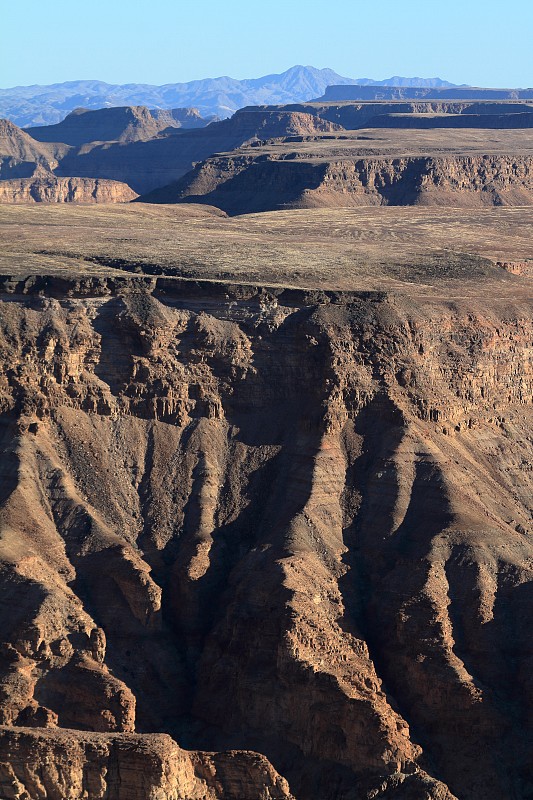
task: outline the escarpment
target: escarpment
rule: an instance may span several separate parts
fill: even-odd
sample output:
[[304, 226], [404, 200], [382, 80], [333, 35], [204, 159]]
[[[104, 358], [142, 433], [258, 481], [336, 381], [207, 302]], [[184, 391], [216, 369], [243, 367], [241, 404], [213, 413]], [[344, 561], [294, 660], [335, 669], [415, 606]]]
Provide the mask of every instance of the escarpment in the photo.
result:
[[[0, 307], [1, 557], [1, 644], [0, 707], [0, 782], [7, 797], [93, 797], [288, 798], [405, 798], [411, 800], [505, 800], [529, 795], [532, 762], [527, 743], [531, 735], [531, 489], [533, 369], [531, 303], [526, 293], [491, 297], [410, 297], [401, 293], [299, 290], [161, 278], [3, 278]], [[508, 282], [527, 280], [500, 270]]]
[[142, 736], [134, 735], [121, 736], [85, 733], [73, 737], [72, 732], [7, 728], [0, 728], [0, 791], [3, 797], [26, 799], [32, 797], [60, 797], [64, 800], [76, 800], [81, 797], [102, 798], [112, 797], [118, 800], [180, 800], [185, 797], [195, 800], [232, 800], [236, 797], [257, 797], [263, 800], [292, 800], [286, 781], [276, 774], [266, 759], [254, 753], [231, 751], [225, 754], [185, 752], [167, 735]]
[[320, 158], [297, 153], [260, 155], [244, 149], [233, 154], [215, 156], [199, 164], [179, 181], [145, 195], [142, 200], [146, 202], [205, 202], [220, 208], [230, 214], [252, 213], [287, 208], [334, 208], [382, 205], [428, 205], [472, 208], [497, 205], [531, 205], [533, 201], [533, 157], [529, 154], [507, 155], [501, 154], [479, 155], [382, 155], [348, 158], [349, 154]]
[[138, 196], [127, 184], [116, 181], [96, 178], [59, 178], [51, 174], [38, 173], [32, 177], [0, 181], [0, 202], [15, 204], [40, 202], [55, 203], [71, 202], [76, 203], [117, 203], [130, 202]]

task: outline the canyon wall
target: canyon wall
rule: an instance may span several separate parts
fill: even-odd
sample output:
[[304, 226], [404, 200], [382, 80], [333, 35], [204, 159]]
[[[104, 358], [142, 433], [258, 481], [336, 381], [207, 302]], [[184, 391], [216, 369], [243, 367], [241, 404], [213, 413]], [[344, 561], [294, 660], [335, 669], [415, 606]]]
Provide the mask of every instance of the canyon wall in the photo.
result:
[[130, 202], [138, 196], [127, 184], [112, 180], [93, 178], [58, 178], [53, 175], [43, 174], [32, 177], [0, 181], [0, 202], [16, 204], [41, 202], [54, 203], [72, 202], [77, 203], [115, 203]]
[[287, 157], [265, 154], [255, 154], [248, 148], [233, 154], [214, 156], [199, 164], [178, 182], [156, 190], [142, 197], [144, 202], [204, 202], [220, 208], [230, 214], [251, 213], [287, 208], [353, 207], [380, 205], [428, 205], [472, 208], [497, 205], [531, 205], [533, 201], [533, 158], [529, 155], [482, 155], [388, 156], [340, 158], [331, 157], [317, 158], [299, 156], [297, 152]]
[[[0, 287], [1, 582], [0, 661], [0, 775], [6, 798], [153, 797], [285, 798], [290, 790], [297, 799], [515, 800], [531, 793], [531, 597], [533, 330], [530, 299], [487, 297], [418, 299], [378, 292], [333, 292], [273, 289], [165, 278], [3, 278]], [[75, 786], [97, 786], [65, 794], [64, 763]], [[214, 787], [212, 763], [227, 776]], [[113, 787], [117, 768], [126, 777], [120, 788]]]

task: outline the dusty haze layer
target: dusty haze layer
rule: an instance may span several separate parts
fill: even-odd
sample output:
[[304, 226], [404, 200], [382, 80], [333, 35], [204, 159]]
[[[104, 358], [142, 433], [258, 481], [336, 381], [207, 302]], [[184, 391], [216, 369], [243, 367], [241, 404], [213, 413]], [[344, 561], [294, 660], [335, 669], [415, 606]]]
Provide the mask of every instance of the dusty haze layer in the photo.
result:
[[6, 798], [164, 798], [348, 800], [525, 800], [531, 793], [531, 510], [532, 416], [531, 209], [476, 210], [400, 208], [279, 212], [230, 219], [207, 207], [134, 206], [0, 208], [1, 505], [0, 658], [0, 787]]

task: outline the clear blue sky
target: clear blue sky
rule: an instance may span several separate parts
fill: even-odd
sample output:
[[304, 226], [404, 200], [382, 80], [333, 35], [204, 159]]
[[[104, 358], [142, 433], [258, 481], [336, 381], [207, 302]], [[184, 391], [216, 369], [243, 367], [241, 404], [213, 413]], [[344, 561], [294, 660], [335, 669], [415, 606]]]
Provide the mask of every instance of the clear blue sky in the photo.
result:
[[294, 0], [86, 0], [0, 0], [0, 87], [93, 78], [115, 83], [141, 82], [161, 84], [224, 75], [241, 78], [283, 71], [296, 63], [331, 68], [346, 76], [381, 79], [394, 75], [446, 78], [454, 82], [486, 86], [533, 86], [533, 0], [438, 0], [363, 0]]

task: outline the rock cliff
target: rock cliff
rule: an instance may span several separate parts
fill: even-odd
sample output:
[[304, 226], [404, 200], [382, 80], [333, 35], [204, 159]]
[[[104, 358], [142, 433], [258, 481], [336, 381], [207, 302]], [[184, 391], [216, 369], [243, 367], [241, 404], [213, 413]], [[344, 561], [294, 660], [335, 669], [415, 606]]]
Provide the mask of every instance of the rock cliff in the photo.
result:
[[28, 135], [40, 142], [61, 142], [74, 146], [96, 141], [100, 142], [119, 141], [124, 143], [147, 140], [156, 136], [171, 123], [168, 119], [159, 120], [151, 114], [148, 108], [141, 106], [126, 106], [124, 107], [106, 108], [95, 110], [80, 108], [73, 111], [61, 122], [53, 125], [37, 126], [26, 129]]
[[262, 140], [289, 135], [307, 135], [340, 130], [340, 126], [310, 114], [272, 111], [273, 112], [236, 113], [231, 119], [219, 121], [197, 130], [176, 130], [170, 135], [141, 142], [86, 145], [68, 153], [56, 171], [58, 175], [78, 175], [111, 179], [126, 182], [138, 193], [146, 192], [175, 180], [189, 171], [195, 162], [200, 161], [214, 153], [230, 151], [252, 140]]
[[323, 96], [313, 102], [338, 102], [384, 100], [428, 100], [451, 101], [465, 100], [478, 101], [485, 100], [489, 101], [522, 100], [531, 101], [533, 97], [533, 88], [524, 89], [484, 88], [465, 86], [446, 87], [375, 85], [358, 86], [348, 85], [329, 85]]
[[0, 203], [8, 203], [12, 204], [42, 202], [51, 203], [115, 203], [130, 202], [138, 196], [127, 184], [112, 180], [85, 178], [59, 178], [52, 174], [38, 171], [33, 177], [0, 181]]
[[356, 157], [310, 158], [296, 151], [293, 156], [255, 153], [248, 148], [231, 154], [211, 157], [198, 165], [178, 182], [146, 194], [141, 198], [143, 202], [203, 202], [218, 207], [230, 214], [250, 213], [288, 208], [350, 207], [380, 205], [428, 205], [472, 208], [495, 205], [509, 205], [524, 206], [533, 204], [533, 156], [528, 154], [512, 155], [431, 155]]
[[[1, 535], [0, 632], [1, 779], [6, 798], [150, 797], [285, 798], [289, 792], [301, 799], [509, 800], [531, 794], [531, 607], [532, 313], [525, 278], [501, 272], [517, 289], [515, 297], [463, 292], [473, 275], [457, 276], [456, 291], [424, 297], [399, 293], [303, 290], [141, 277], [4, 277], [0, 307]], [[159, 732], [170, 734], [182, 747], [227, 755], [187, 755]]]
[[25, 178], [31, 176], [38, 168], [50, 171], [58, 165], [58, 159], [69, 149], [65, 146], [58, 144], [47, 145], [36, 142], [31, 136], [8, 120], [0, 119], [0, 180], [12, 178]]
[[[336, 123], [349, 130], [375, 127], [376, 118], [384, 117], [390, 119], [390, 115], [422, 115], [430, 117], [434, 115], [465, 116], [465, 127], [485, 127], [483, 117], [498, 116], [508, 116], [513, 117], [518, 114], [531, 113], [533, 109], [532, 101], [505, 101], [499, 102], [481, 101], [418, 101], [402, 102], [397, 100], [390, 102], [385, 101], [325, 103], [316, 102], [295, 104], [279, 107], [278, 110], [315, 114], [322, 119]], [[241, 112], [263, 110], [274, 110], [274, 106], [244, 108]]]
[[255, 753], [232, 751], [221, 754], [187, 752], [178, 747], [170, 737], [165, 735], [131, 735], [123, 736], [0, 727], [0, 795], [8, 800], [31, 800], [36, 797], [63, 800], [76, 800], [80, 798], [126, 800], [231, 800], [237, 798], [256, 798], [260, 800], [292, 800], [286, 781], [277, 774], [265, 758]]
[[73, 111], [60, 123], [53, 125], [38, 126], [27, 128], [26, 132], [36, 140], [42, 142], [64, 142], [75, 147], [94, 141], [104, 142], [115, 141], [126, 143], [137, 141], [146, 141], [171, 128], [204, 128], [208, 121], [201, 117], [197, 109], [188, 108], [151, 111], [144, 106], [125, 106], [92, 110], [80, 108]]

